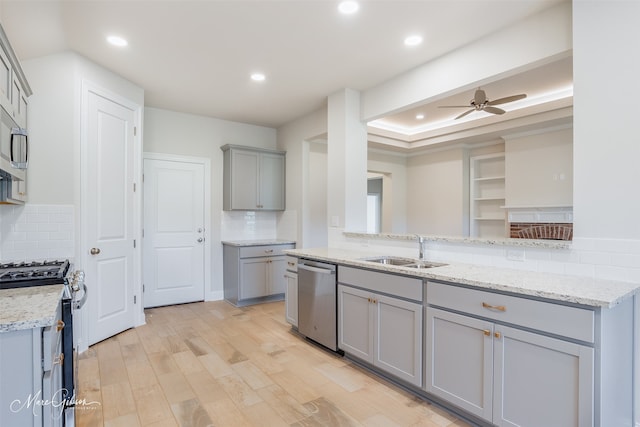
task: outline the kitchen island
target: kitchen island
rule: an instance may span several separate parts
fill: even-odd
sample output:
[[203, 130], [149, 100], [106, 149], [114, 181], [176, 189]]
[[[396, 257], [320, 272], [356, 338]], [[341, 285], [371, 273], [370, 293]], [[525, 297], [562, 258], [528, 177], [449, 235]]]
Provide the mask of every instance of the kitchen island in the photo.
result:
[[332, 248], [285, 250], [290, 256], [338, 264], [338, 346], [351, 359], [426, 398], [439, 403], [477, 425], [565, 425], [588, 426], [633, 425], [633, 371], [634, 301], [640, 290], [639, 284], [463, 264], [442, 265], [431, 268], [420, 268], [372, 262], [372, 258], [394, 255]]

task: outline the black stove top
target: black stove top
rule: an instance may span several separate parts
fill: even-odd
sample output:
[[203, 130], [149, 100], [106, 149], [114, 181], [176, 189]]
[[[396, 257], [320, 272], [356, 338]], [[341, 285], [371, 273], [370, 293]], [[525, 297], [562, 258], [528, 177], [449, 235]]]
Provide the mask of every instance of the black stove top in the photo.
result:
[[6, 263], [0, 263], [0, 289], [35, 286], [40, 286], [54, 284], [62, 284], [70, 266], [69, 260], [53, 260], [51, 261], [14, 262]]

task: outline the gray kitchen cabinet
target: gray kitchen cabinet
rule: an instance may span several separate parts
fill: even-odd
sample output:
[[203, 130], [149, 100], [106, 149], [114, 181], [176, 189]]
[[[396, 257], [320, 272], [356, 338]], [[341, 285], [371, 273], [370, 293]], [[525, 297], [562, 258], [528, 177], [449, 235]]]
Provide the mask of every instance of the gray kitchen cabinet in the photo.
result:
[[223, 243], [224, 281], [224, 298], [234, 304], [240, 306], [270, 300], [283, 299], [287, 284], [285, 277], [286, 266], [285, 261], [284, 249], [291, 249], [296, 245], [290, 244], [240, 246]]
[[493, 323], [488, 321], [429, 307], [427, 311], [427, 371], [426, 390], [467, 411], [496, 425], [505, 426], [539, 426], [543, 425], [574, 426], [592, 425], [593, 351], [590, 347]]
[[27, 99], [32, 93], [31, 89], [27, 81], [17, 58], [2, 27], [0, 25], [0, 104], [15, 121], [19, 127], [26, 128], [27, 122]]
[[286, 282], [285, 299], [285, 317], [287, 322], [296, 328], [298, 327], [298, 283], [297, 262], [297, 258], [289, 256], [285, 257], [286, 263], [286, 269], [285, 278]]
[[[404, 287], [413, 284], [420, 290], [421, 280], [340, 266], [338, 273], [338, 347], [346, 353], [365, 362], [382, 371], [410, 384], [420, 387], [422, 383], [422, 354], [423, 308], [421, 303], [405, 300], [402, 295]], [[373, 291], [385, 288], [398, 289], [401, 295], [397, 297]], [[344, 285], [354, 284], [362, 288]]]
[[223, 210], [265, 210], [276, 211], [285, 209], [285, 152], [232, 145], [225, 145], [220, 148], [224, 151]]
[[59, 304], [57, 311], [57, 316], [52, 325], [44, 328], [32, 328], [0, 333], [0, 397], [0, 426], [11, 426], [56, 427], [62, 425], [62, 408], [63, 398], [61, 394], [62, 384], [62, 374], [61, 359], [62, 355], [60, 322], [61, 308]]
[[633, 319], [633, 303], [631, 299], [612, 308], [596, 308], [564, 304], [474, 289], [457, 285], [428, 281], [426, 288], [426, 355], [425, 391], [493, 425], [504, 426], [599, 426], [622, 425], [631, 420], [631, 379], [628, 374], [632, 369], [632, 331], [623, 326]]

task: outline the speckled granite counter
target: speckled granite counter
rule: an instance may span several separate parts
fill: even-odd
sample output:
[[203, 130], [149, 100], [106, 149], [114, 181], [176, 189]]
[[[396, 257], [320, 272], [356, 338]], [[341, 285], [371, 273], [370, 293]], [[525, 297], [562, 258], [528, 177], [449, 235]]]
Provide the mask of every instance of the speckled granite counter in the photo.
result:
[[5, 332], [49, 326], [53, 324], [56, 316], [56, 310], [63, 291], [63, 284], [58, 285], [54, 285], [30, 287], [0, 290], [0, 333]]
[[[529, 247], [551, 249], [566, 249], [571, 247], [572, 241], [567, 241], [532, 239], [498, 238], [479, 238], [448, 236], [440, 236], [420, 235], [427, 241], [449, 243], [473, 244], [480, 245], [503, 246], [510, 246]], [[344, 236], [348, 238], [380, 240], [405, 241], [413, 241], [417, 240], [416, 234], [404, 234], [382, 233], [375, 234], [369, 233], [343, 232]]]
[[234, 246], [240, 246], [238, 247], [247, 246], [256, 246], [277, 245], [290, 244], [294, 244], [297, 242], [289, 240], [267, 239], [263, 239], [259, 240], [247, 240], [225, 241], [220, 242], [225, 245]]
[[434, 268], [422, 269], [380, 264], [363, 260], [362, 258], [384, 255], [393, 255], [388, 253], [376, 253], [332, 248], [286, 249], [287, 254], [299, 257], [306, 257], [338, 264], [366, 268], [467, 285], [483, 289], [501, 291], [565, 302], [575, 303], [595, 307], [612, 307], [635, 294], [640, 292], [640, 284], [596, 279], [591, 278], [534, 272], [467, 264], [451, 264]]

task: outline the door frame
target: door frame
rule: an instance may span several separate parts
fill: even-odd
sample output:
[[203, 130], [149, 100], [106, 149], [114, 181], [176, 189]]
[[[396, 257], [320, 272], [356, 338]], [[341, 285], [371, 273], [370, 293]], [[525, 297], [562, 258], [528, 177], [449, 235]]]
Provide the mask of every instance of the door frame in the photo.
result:
[[[133, 256], [133, 293], [137, 298], [138, 310], [134, 310], [134, 327], [145, 324], [145, 318], [140, 296], [142, 295], [141, 236], [142, 192], [139, 188], [142, 180], [142, 122], [143, 106], [93, 82], [83, 79], [81, 85], [80, 129], [79, 150], [80, 191], [75, 193], [80, 195], [79, 208], [80, 225], [79, 223], [80, 236], [77, 240], [77, 249], [78, 259], [75, 260], [78, 268], [82, 269], [88, 264], [90, 256], [89, 251], [90, 244], [86, 241], [88, 234], [88, 210], [86, 194], [88, 190], [87, 186], [89, 169], [88, 164], [88, 155], [86, 147], [88, 136], [88, 123], [89, 119], [87, 110], [90, 94], [94, 94], [121, 105], [133, 111], [135, 128], [134, 137], [134, 160], [134, 183], [136, 190], [133, 196], [133, 236], [137, 243]], [[82, 352], [88, 349], [90, 323], [88, 311], [84, 307], [81, 311], [81, 329], [78, 342], [78, 351]], [[92, 298], [91, 293], [91, 286], [89, 282], [89, 293], [88, 298]]]
[[[212, 225], [211, 212], [211, 159], [202, 157], [187, 156], [152, 152], [144, 152], [142, 164], [144, 164], [144, 160], [157, 160], [199, 164], [203, 166], [204, 173], [203, 177], [204, 183], [204, 219], [203, 221], [204, 227], [204, 301], [216, 300], [216, 293], [211, 290], [211, 229]], [[142, 228], [144, 229], [144, 206], [141, 211], [141, 217], [143, 220]], [[142, 197], [144, 189], [144, 184], [140, 193]], [[144, 254], [142, 254], [142, 259], [144, 262]], [[144, 183], [144, 174], [143, 176], [143, 185]], [[144, 277], [142, 279], [144, 283]]]

